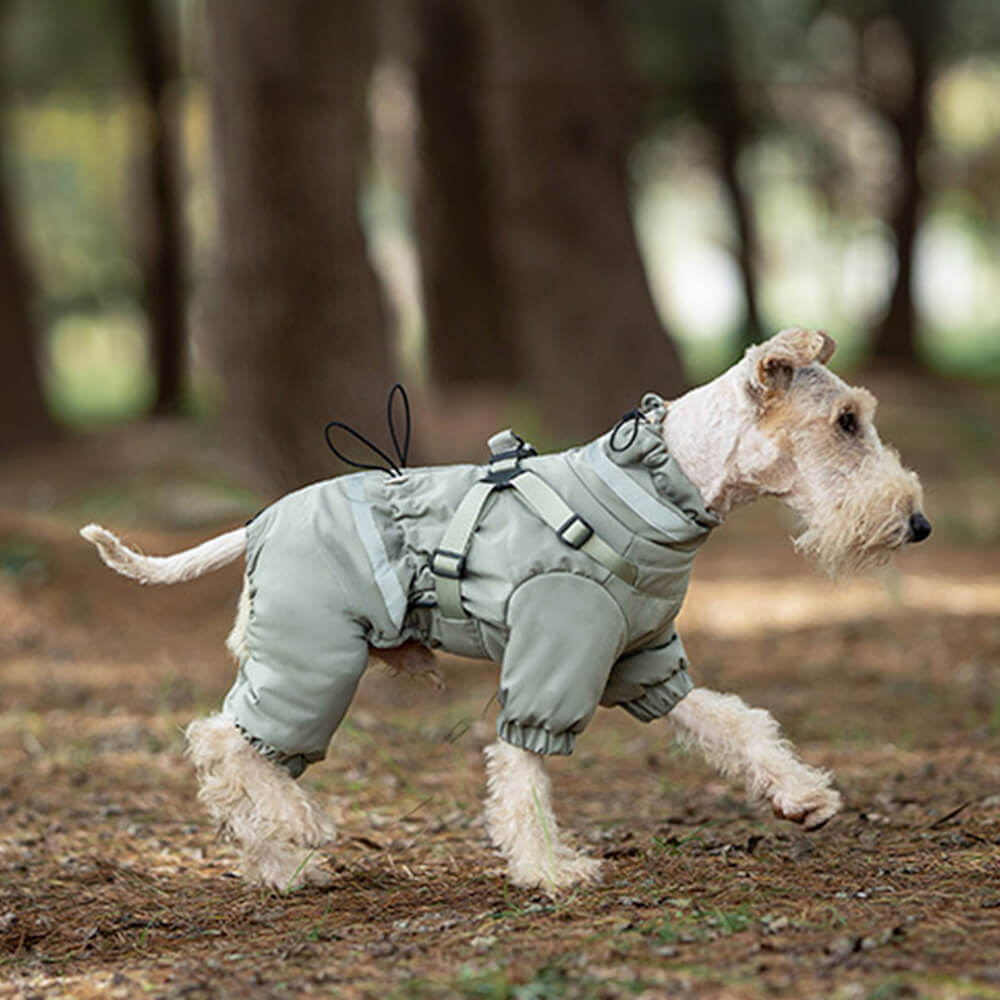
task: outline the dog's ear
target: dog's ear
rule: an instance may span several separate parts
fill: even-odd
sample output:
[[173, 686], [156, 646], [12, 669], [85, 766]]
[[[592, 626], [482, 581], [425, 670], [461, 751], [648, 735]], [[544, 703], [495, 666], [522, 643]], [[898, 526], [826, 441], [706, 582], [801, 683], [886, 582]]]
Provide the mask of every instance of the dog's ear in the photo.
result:
[[788, 389], [796, 368], [819, 362], [825, 364], [837, 349], [835, 340], [823, 331], [792, 328], [781, 331], [766, 341], [749, 349], [747, 355], [750, 362], [750, 380], [752, 392], [769, 397]]

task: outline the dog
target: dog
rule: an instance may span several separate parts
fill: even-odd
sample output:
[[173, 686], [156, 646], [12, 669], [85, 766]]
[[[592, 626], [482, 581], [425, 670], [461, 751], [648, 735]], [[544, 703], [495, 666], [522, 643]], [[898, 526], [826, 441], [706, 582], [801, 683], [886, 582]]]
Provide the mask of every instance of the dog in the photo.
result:
[[245, 525], [184, 552], [165, 557], [140, 555], [97, 524], [80, 529], [111, 568], [143, 583], [174, 583], [200, 576], [246, 555], [246, 572], [236, 620], [227, 644], [239, 667], [221, 712], [191, 723], [185, 734], [200, 784], [199, 799], [239, 854], [241, 871], [250, 881], [279, 889], [330, 883], [318, 853], [335, 841], [334, 824], [294, 780], [325, 753], [371, 654], [404, 673], [433, 672], [433, 648], [500, 661], [498, 740], [486, 748], [486, 831], [506, 862], [511, 883], [552, 893], [599, 878], [600, 863], [571, 848], [559, 831], [543, 762], [546, 754], [569, 753], [599, 704], [622, 707], [644, 722], [667, 716], [681, 740], [693, 746], [726, 777], [742, 783], [751, 799], [770, 803], [776, 815], [816, 830], [842, 806], [831, 776], [800, 761], [768, 712], [748, 707], [739, 697], [694, 686], [675, 623], [698, 545], [736, 508], [763, 496], [778, 496], [803, 522], [793, 545], [832, 578], [886, 563], [900, 548], [929, 536], [919, 480], [880, 439], [873, 423], [877, 401], [866, 389], [850, 387], [826, 367], [836, 343], [824, 332], [794, 328], [750, 348], [731, 370], [668, 403], [651, 393], [610, 432], [581, 448], [543, 457], [509, 430], [492, 438], [490, 464], [361, 472], [318, 483], [283, 497]]

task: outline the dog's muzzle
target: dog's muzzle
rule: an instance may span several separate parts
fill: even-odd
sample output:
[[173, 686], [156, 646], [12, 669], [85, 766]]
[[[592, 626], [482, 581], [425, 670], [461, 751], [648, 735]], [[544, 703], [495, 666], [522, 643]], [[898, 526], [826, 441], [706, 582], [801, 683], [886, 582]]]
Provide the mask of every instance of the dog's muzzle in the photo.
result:
[[909, 541], [915, 543], [923, 541], [931, 534], [932, 528], [931, 524], [922, 513], [913, 513], [909, 521], [910, 536]]

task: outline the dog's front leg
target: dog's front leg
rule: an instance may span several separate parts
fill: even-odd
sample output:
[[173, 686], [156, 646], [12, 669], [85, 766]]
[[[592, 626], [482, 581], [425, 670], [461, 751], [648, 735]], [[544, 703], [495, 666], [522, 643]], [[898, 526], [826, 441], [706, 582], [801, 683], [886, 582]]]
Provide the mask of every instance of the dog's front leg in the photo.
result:
[[552, 894], [571, 885], [593, 881], [599, 877], [600, 862], [578, 853], [562, 841], [551, 801], [551, 785], [540, 755], [523, 750], [503, 741], [497, 741], [485, 749], [488, 793], [485, 808], [486, 825], [490, 838], [507, 861], [509, 878], [516, 885], [528, 888], [541, 888]]
[[841, 809], [841, 796], [831, 785], [831, 774], [803, 764], [795, 754], [789, 742], [782, 737], [777, 722], [766, 710], [749, 708], [738, 696], [721, 694], [704, 688], [696, 688], [674, 708], [669, 717], [677, 729], [682, 741], [698, 748], [709, 763], [726, 776], [743, 782], [751, 798], [770, 802], [776, 815], [803, 824], [808, 830], [820, 827]]

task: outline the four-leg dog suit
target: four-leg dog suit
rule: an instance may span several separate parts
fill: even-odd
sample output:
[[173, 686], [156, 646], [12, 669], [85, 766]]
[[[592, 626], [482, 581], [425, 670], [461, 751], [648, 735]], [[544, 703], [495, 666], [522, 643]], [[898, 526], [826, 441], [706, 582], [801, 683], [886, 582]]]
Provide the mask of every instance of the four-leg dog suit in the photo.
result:
[[508, 431], [491, 438], [491, 464], [406, 469], [401, 476], [364, 472], [311, 485], [277, 501], [251, 521], [248, 530], [247, 569], [251, 607], [245, 655], [224, 708], [249, 737], [297, 776], [308, 763], [322, 758], [351, 701], [372, 647], [388, 649], [413, 638], [431, 647], [501, 663], [497, 735], [513, 745], [542, 754], [569, 753], [598, 706], [619, 705], [644, 722], [667, 714], [691, 689], [683, 646], [673, 627], [685, 593], [694, 553], [718, 521], [667, 452], [660, 432], [666, 404], [650, 393], [633, 420], [587, 445], [542, 457]]

